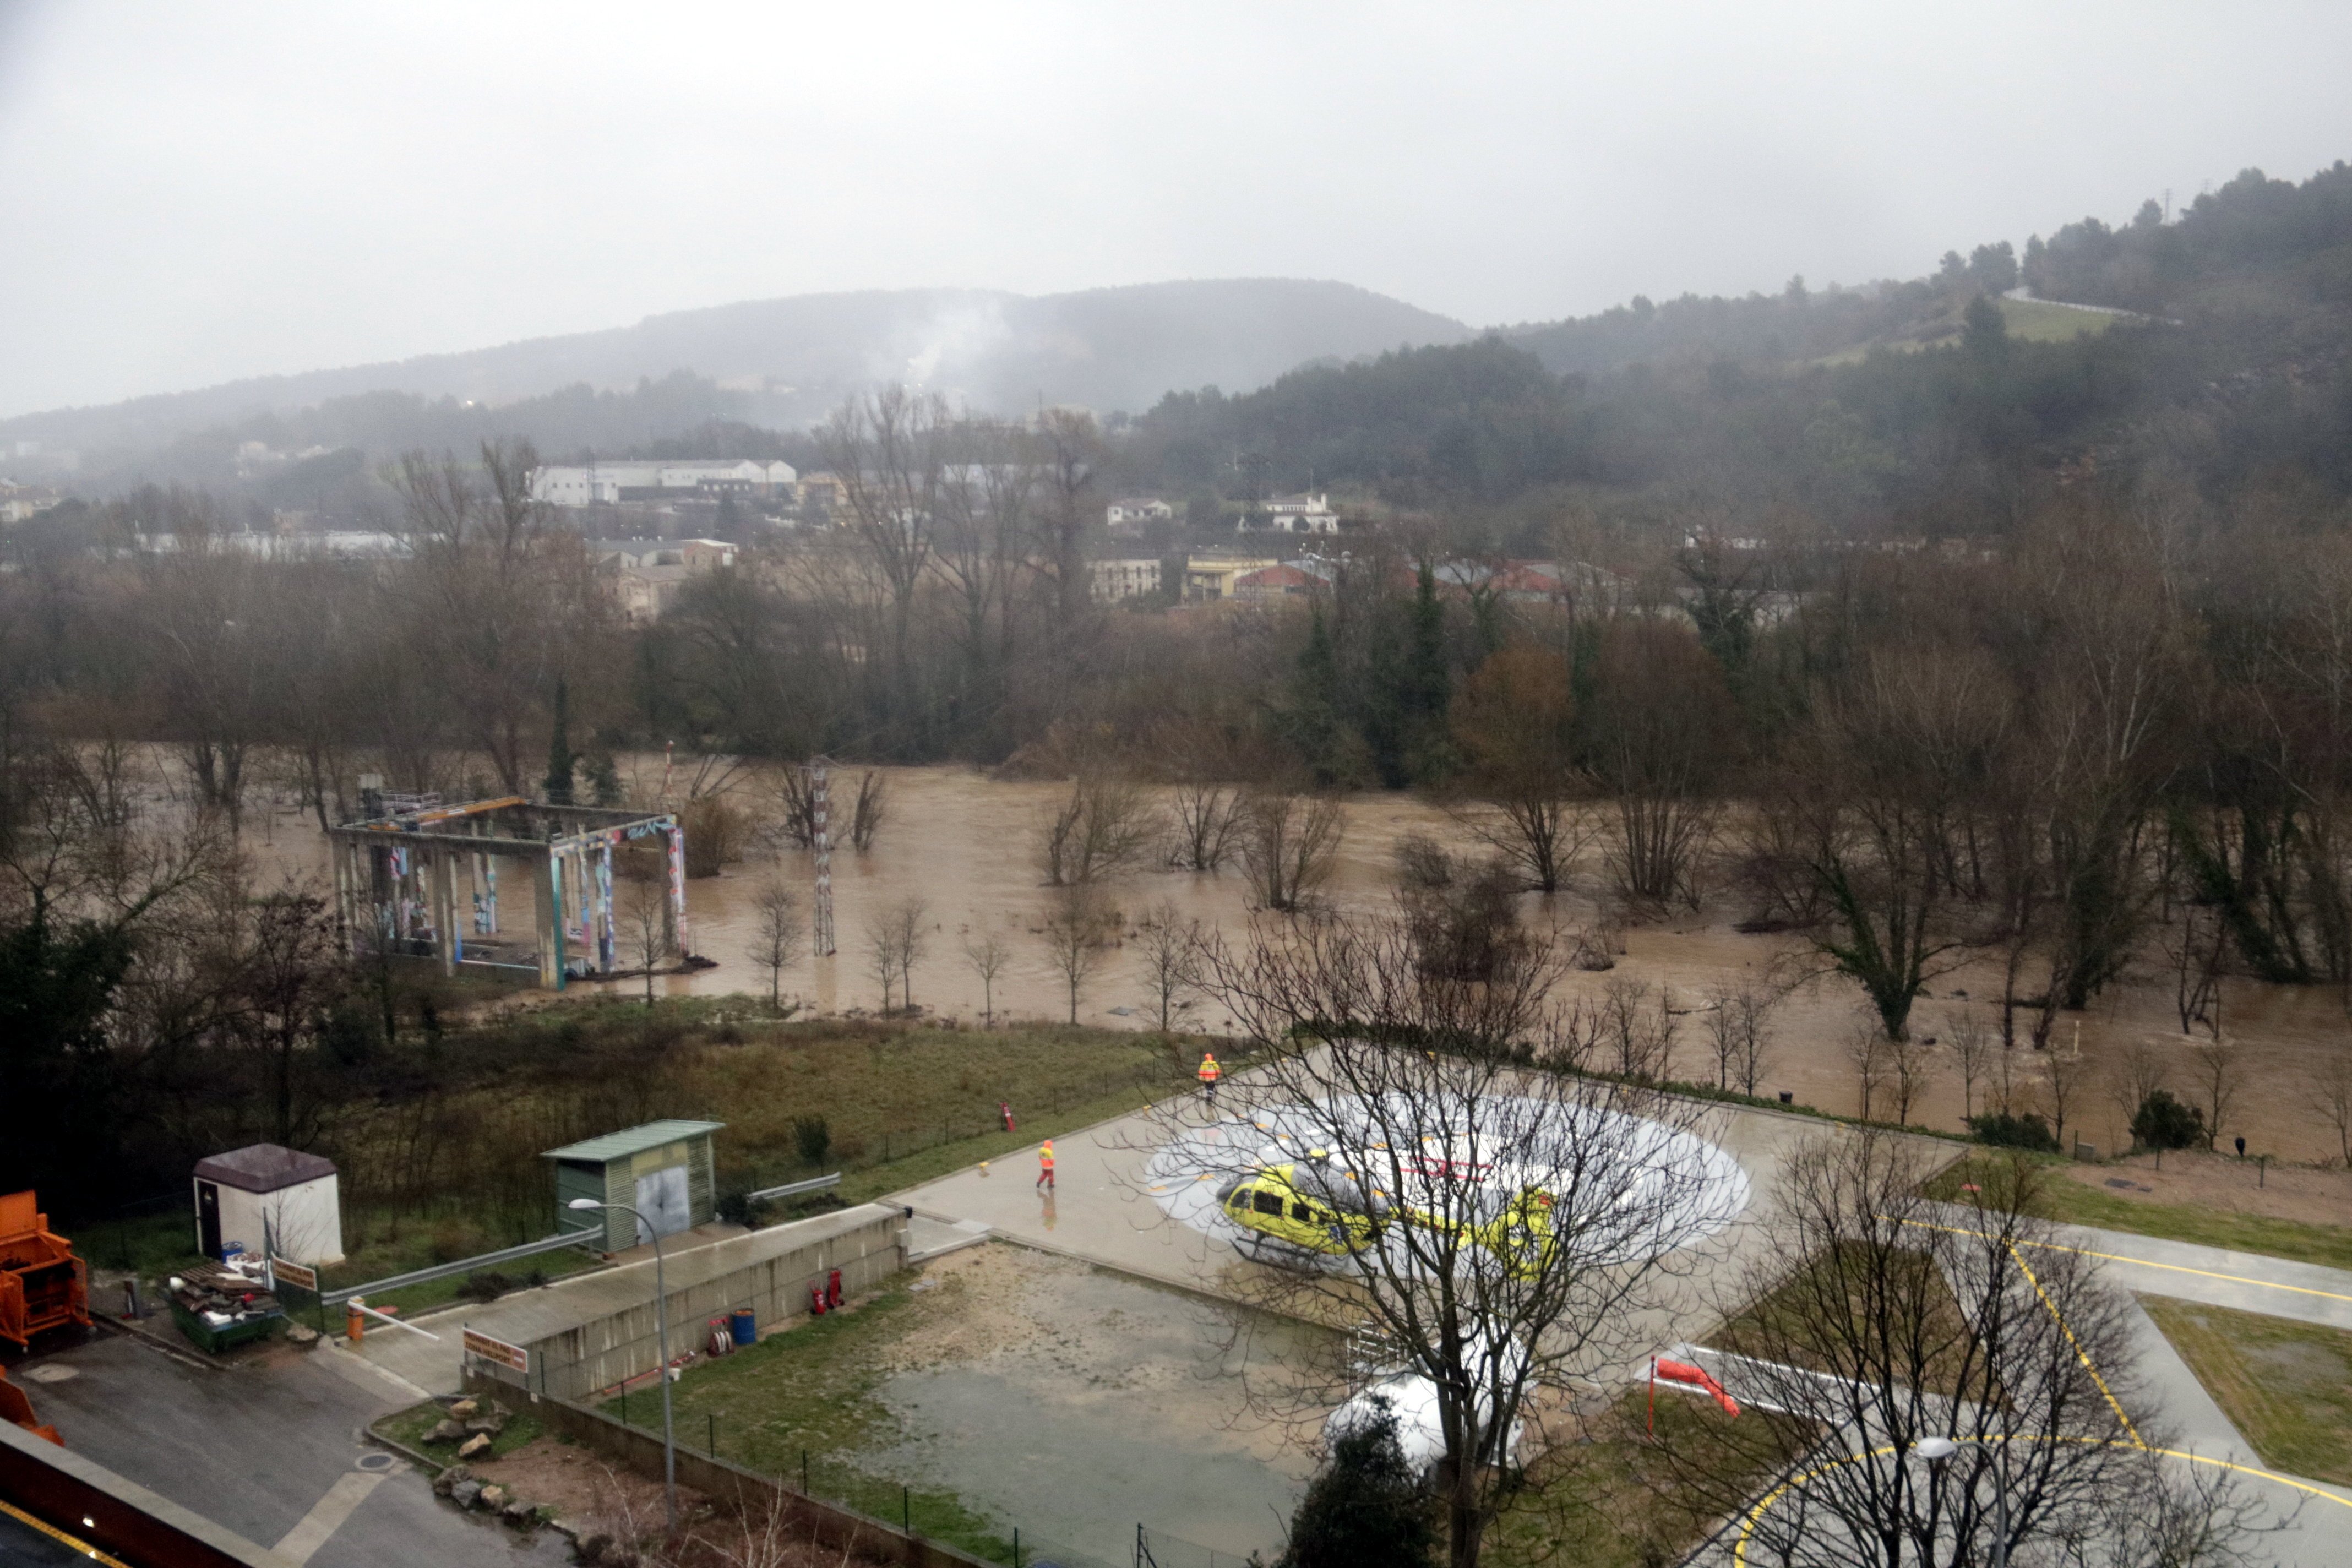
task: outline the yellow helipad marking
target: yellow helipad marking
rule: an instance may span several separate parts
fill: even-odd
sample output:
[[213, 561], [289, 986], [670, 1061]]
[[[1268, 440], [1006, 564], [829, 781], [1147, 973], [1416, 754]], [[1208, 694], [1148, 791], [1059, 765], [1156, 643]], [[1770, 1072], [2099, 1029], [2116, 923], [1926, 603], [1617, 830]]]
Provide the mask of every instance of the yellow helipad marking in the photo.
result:
[[[2352, 1301], [2352, 1295], [2137, 1258], [2053, 1242], [2018, 1238], [2016, 1245], [2066, 1251], [2105, 1260], [2125, 1262], [2141, 1267], [2183, 1273], [2231, 1282], [2344, 1301]], [[1939, 1226], [1918, 1220], [1905, 1220], [1901, 1223], [1954, 1233], [1990, 1238], [1990, 1234], [1965, 1227]]]
[[[2324, 1488], [2280, 1473], [2189, 1452], [2109, 1439], [2020, 1435], [1958, 1439], [1975, 1443], [2063, 1441], [2139, 1448], [2146, 1452], [2257, 1477], [2350, 1509], [2352, 1502]], [[1746, 1517], [1734, 1552], [1734, 1568], [1748, 1568], [1749, 1541], [1759, 1521], [1785, 1494], [1835, 1468], [1864, 1458], [1887, 1456], [1896, 1452], [1891, 1445], [1839, 1458], [1793, 1477], [1760, 1500]]]
[[88, 1560], [106, 1565], [110, 1568], [127, 1568], [120, 1560], [106, 1554], [87, 1543], [4, 1501], [0, 1501], [0, 1512], [14, 1518], [85, 1556]]

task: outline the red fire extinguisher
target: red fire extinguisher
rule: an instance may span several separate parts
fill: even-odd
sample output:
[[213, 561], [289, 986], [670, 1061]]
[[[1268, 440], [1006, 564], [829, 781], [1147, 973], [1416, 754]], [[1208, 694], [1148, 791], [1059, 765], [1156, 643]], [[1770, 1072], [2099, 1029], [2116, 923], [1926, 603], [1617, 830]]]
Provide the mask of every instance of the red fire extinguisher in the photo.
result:
[[1015, 1120], [1008, 1102], [1000, 1101], [1000, 1112], [1003, 1131], [1012, 1132], [1015, 1131]]
[[843, 1288], [840, 1269], [831, 1270], [826, 1289], [826, 1300], [828, 1310], [841, 1307], [843, 1300]]
[[824, 1291], [822, 1286], [813, 1283], [810, 1291], [811, 1301], [810, 1310], [812, 1315], [824, 1315], [828, 1310]]

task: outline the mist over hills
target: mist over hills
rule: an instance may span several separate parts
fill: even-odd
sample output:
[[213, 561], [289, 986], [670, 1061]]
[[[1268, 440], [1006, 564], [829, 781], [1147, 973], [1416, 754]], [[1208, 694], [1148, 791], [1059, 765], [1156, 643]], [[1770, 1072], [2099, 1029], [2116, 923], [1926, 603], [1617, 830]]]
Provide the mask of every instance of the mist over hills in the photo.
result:
[[[856, 389], [895, 380], [919, 384], [978, 411], [1007, 413], [1045, 403], [1076, 404], [1104, 412], [1148, 407], [1171, 387], [1212, 384], [1244, 392], [1314, 360], [1345, 360], [1400, 346], [1457, 342], [1473, 335], [1465, 324], [1345, 283], [1287, 279], [1229, 279], [1152, 284], [1036, 297], [979, 289], [879, 290], [800, 296], [660, 314], [626, 327], [389, 363], [259, 378], [103, 406], [44, 412], [0, 421], [0, 438], [100, 454], [162, 453], [200, 433], [386, 450], [436, 437], [463, 441], [485, 414], [507, 414], [543, 445], [558, 447], [646, 440], [715, 417], [782, 429], [807, 426]], [[700, 391], [675, 387], [637, 419], [614, 403], [681, 371]], [[200, 449], [162, 465], [161, 474], [192, 479], [209, 466]], [[571, 418], [601, 402], [604, 418]]]

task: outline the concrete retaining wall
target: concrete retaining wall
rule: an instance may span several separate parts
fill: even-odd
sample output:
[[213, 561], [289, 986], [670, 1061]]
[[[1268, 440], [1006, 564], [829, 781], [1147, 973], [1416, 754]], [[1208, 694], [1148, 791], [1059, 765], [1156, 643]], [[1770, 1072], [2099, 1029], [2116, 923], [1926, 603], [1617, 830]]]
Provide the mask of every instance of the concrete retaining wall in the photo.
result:
[[[845, 1293], [868, 1291], [906, 1266], [906, 1211], [892, 1205], [866, 1205], [768, 1229], [688, 1253], [666, 1267], [664, 1282], [672, 1356], [703, 1348], [710, 1320], [749, 1306], [762, 1329], [807, 1314], [811, 1286], [824, 1286], [833, 1269], [840, 1270]], [[648, 1289], [646, 1300], [529, 1342], [530, 1390], [564, 1400], [583, 1399], [654, 1371], [660, 1362], [656, 1310]]]
[[[721, 1505], [738, 1509], [780, 1507], [794, 1523], [828, 1549], [899, 1562], [912, 1568], [1000, 1568], [973, 1556], [846, 1508], [811, 1498], [773, 1479], [680, 1445], [675, 1458], [677, 1480]], [[518, 1389], [510, 1379], [493, 1376], [494, 1369], [476, 1363], [466, 1370], [466, 1387], [469, 1393], [486, 1394], [514, 1405], [517, 1400], [550, 1431], [568, 1438], [648, 1479], [659, 1480], [664, 1473], [664, 1450], [659, 1434], [638, 1430], [581, 1405]]]

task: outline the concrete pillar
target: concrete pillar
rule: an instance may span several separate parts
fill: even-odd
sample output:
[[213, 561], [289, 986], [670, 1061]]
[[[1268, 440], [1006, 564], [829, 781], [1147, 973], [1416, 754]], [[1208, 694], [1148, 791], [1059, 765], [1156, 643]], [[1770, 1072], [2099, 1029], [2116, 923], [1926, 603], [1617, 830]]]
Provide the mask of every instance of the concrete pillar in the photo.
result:
[[565, 923], [560, 857], [552, 850], [536, 861], [535, 876], [541, 942], [540, 984], [545, 988], [559, 991], [564, 989]]

